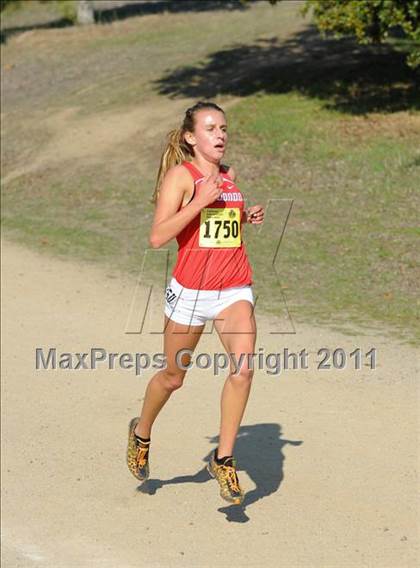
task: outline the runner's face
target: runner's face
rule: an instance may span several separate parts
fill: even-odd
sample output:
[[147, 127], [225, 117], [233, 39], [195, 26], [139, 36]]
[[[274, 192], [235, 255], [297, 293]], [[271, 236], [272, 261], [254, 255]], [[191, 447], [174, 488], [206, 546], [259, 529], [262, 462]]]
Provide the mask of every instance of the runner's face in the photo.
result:
[[208, 110], [202, 109], [195, 114], [195, 128], [193, 133], [186, 133], [186, 140], [194, 147], [194, 151], [199, 154], [211, 162], [219, 162], [224, 155], [227, 141], [227, 126], [225, 116], [222, 112], [210, 109]]

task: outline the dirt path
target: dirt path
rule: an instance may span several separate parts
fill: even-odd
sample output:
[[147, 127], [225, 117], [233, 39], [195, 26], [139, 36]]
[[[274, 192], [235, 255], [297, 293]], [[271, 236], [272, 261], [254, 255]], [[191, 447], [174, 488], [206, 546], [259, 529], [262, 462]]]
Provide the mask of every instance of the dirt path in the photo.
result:
[[[305, 347], [309, 354], [309, 370], [289, 370], [275, 377], [258, 370], [235, 451], [241, 471], [239, 475], [247, 495], [244, 509], [223, 505], [216, 483], [204, 470], [206, 458], [217, 441], [219, 398], [224, 376], [214, 377], [210, 371], [192, 369], [183, 388], [175, 393], [158, 418], [152, 436], [151, 479], [140, 488], [125, 466], [126, 432], [129, 419], [137, 413], [151, 371], [139, 378], [130, 370], [35, 370], [35, 348], [56, 347], [58, 352], [85, 352], [95, 346], [114, 352], [161, 352], [160, 335], [124, 335], [135, 282], [108, 270], [53, 259], [7, 242], [3, 243], [3, 416], [3, 567], [179, 567], [213, 567], [224, 561], [232, 566], [317, 568], [336, 567], [404, 568], [418, 566], [415, 545], [418, 534], [418, 510], [416, 506], [418, 455], [416, 350], [378, 335], [361, 334], [350, 338], [324, 329], [298, 325], [296, 335], [269, 335], [273, 321], [258, 315], [259, 335], [257, 345], [267, 352], [298, 351]], [[359, 347], [365, 352], [376, 346], [378, 357], [377, 369], [317, 371], [314, 358], [321, 347], [342, 348], [348, 353]], [[221, 351], [217, 338], [209, 333], [201, 341], [196, 353]]]
[[[22, 159], [22, 164], [0, 180], [3, 186], [17, 178], [71, 160], [76, 160], [80, 163], [88, 163], [92, 160], [105, 159], [111, 156], [114, 160], [116, 155], [127, 162], [133, 153], [138, 161], [142, 159], [137, 144], [128, 145], [129, 140], [141, 137], [143, 143], [148, 142], [157, 137], [162, 141], [169, 129], [176, 126], [174, 117], [182, 116], [186, 108], [197, 101], [190, 99], [184, 98], [177, 101], [168, 101], [164, 99], [155, 99], [152, 104], [142, 105], [124, 112], [117, 112], [98, 113], [93, 116], [81, 118], [77, 116], [80, 107], [70, 107], [49, 116], [43, 122], [43, 127], [47, 129], [50, 141], [38, 150], [29, 162]], [[238, 98], [232, 97], [224, 103], [225, 110], [236, 103]], [[34, 127], [40, 117], [33, 120]]]
[[12, 171], [2, 181], [3, 185], [23, 175], [44, 169], [67, 160], [80, 160], [84, 163], [88, 163], [92, 158], [105, 157], [110, 151], [115, 153], [119, 146], [134, 136], [142, 133], [143, 138], [149, 139], [158, 133], [164, 136], [164, 119], [168, 124], [176, 110], [182, 111], [186, 103], [182, 100], [171, 105], [166, 102], [159, 104], [143, 106], [120, 113], [105, 113], [83, 118], [75, 118], [79, 108], [67, 108], [48, 117], [44, 122], [44, 128], [48, 129], [50, 142], [42, 147], [29, 163]]

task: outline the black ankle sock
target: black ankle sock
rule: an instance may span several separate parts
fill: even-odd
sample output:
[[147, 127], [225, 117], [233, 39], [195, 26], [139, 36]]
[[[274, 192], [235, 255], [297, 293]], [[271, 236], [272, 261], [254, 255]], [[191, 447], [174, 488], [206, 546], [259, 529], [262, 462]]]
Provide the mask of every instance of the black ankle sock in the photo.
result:
[[136, 434], [135, 433], [135, 437], [138, 443], [139, 442], [143, 442], [145, 444], [149, 443], [151, 440], [151, 438], [145, 438], [141, 437]]
[[[232, 455], [228, 456], [224, 456], [220, 458], [217, 457], [217, 449], [216, 449], [214, 454], [216, 463], [219, 465], [223, 464], [228, 465], [232, 465], [231, 461], [232, 461], [233, 456]], [[228, 461], [229, 459], [229, 463], [227, 463]]]

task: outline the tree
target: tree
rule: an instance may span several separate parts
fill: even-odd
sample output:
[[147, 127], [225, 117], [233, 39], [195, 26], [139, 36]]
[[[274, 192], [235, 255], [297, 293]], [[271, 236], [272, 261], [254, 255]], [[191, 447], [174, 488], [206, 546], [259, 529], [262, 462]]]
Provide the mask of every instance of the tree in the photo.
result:
[[[412, 67], [420, 66], [420, 0], [306, 0], [303, 12], [307, 13], [312, 7], [315, 23], [320, 31], [324, 33], [331, 32], [338, 37], [345, 35], [354, 35], [359, 43], [365, 44], [374, 43], [380, 43], [387, 39], [391, 30], [398, 27], [402, 30], [409, 41], [407, 62]], [[281, 0], [269, 0], [272, 5]]]
[[13, 7], [20, 7], [21, 3], [21, 0], [0, 0], [0, 11], [2, 11], [8, 6], [13, 5]]
[[[61, 12], [63, 17], [71, 21], [82, 25], [87, 24], [91, 24], [95, 22], [93, 5], [91, 0], [38, 0], [42, 2], [55, 2]], [[7, 7], [14, 9], [23, 7], [24, 3], [22, 0], [0, 0], [0, 10], [2, 11]]]
[[91, 24], [95, 22], [94, 16], [94, 12], [92, 2], [88, 0], [79, 0], [77, 3], [77, 23], [82, 25], [87, 24]]

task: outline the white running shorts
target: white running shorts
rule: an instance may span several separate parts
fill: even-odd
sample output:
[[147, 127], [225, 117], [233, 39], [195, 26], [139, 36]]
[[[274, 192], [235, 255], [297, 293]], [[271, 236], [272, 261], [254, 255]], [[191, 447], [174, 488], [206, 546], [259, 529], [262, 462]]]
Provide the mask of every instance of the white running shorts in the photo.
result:
[[251, 285], [227, 288], [220, 290], [201, 290], [191, 289], [183, 287], [173, 276], [165, 292], [166, 299], [165, 304], [165, 313], [168, 318], [180, 324], [197, 326], [204, 325], [206, 321], [215, 319], [221, 311], [238, 300], [247, 300], [254, 306], [253, 292]]

